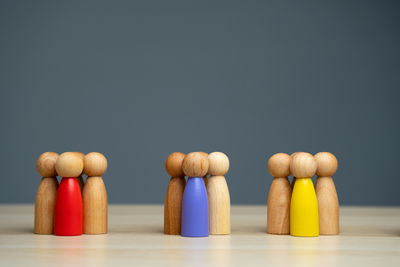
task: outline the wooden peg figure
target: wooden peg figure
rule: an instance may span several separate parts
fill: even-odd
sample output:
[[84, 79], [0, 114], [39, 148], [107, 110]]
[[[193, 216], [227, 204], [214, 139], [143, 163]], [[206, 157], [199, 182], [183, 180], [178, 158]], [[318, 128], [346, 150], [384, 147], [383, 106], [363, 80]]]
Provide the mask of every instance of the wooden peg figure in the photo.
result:
[[303, 152], [297, 152], [292, 158], [290, 162], [290, 170], [296, 178], [292, 194], [290, 210], [290, 234], [293, 236], [314, 237], [319, 235], [318, 201], [317, 200], [315, 191], [311, 177], [315, 174], [317, 167], [317, 163], [311, 154]]
[[187, 237], [205, 237], [209, 235], [209, 215], [207, 191], [204, 184], [203, 177], [207, 174], [209, 166], [208, 158], [204, 154], [197, 152], [190, 153], [184, 158], [182, 166], [183, 172], [189, 177], [185, 187], [182, 203], [182, 212], [181, 235]]
[[[203, 175], [203, 180], [206, 188], [207, 188], [208, 182], [208, 172], [204, 177]], [[198, 152], [200, 153], [207, 157], [208, 157], [208, 153], [204, 152]]]
[[209, 168], [208, 173], [211, 175], [209, 179], [207, 189], [209, 205], [209, 228], [210, 234], [215, 235], [223, 235], [230, 234], [231, 230], [230, 215], [230, 196], [228, 187], [224, 175], [228, 172], [229, 168], [229, 159], [224, 153], [220, 152], [214, 152], [208, 155], [209, 164]]
[[321, 235], [339, 235], [339, 205], [338, 198], [334, 182], [332, 176], [336, 173], [338, 165], [336, 157], [332, 154], [328, 152], [318, 152], [314, 157], [317, 163], [317, 169], [316, 173], [318, 177], [315, 184], [316, 194], [318, 202], [319, 214], [319, 229]]
[[287, 177], [290, 175], [290, 161], [291, 157], [287, 154], [283, 153], [276, 153], [268, 161], [268, 170], [274, 178], [271, 185], [268, 196], [267, 223], [267, 232], [271, 234], [277, 234], [282, 235], [290, 233], [290, 212], [291, 190], [291, 186]]
[[79, 185], [76, 178], [82, 173], [83, 167], [83, 162], [81, 157], [71, 152], [66, 152], [58, 156], [55, 167], [57, 172], [62, 178], [61, 182], [58, 188], [55, 206], [54, 221], [54, 234], [60, 236], [74, 236], [82, 234], [82, 224], [83, 216], [82, 197]]
[[57, 192], [58, 185], [56, 169], [55, 168], [56, 161], [59, 156], [56, 152], [46, 152], [41, 154], [37, 160], [36, 165], [37, 172], [42, 176], [42, 178], [37, 191], [35, 203], [34, 234], [53, 234], [54, 218], [54, 211]]
[[[83, 177], [83, 173], [81, 173], [77, 178], [77, 180], [81, 190], [82, 195], [83, 193], [84, 182]], [[78, 156], [81, 157], [82, 161], [84, 159], [85, 155], [84, 153], [80, 152], [71, 152], [74, 153]]]
[[103, 181], [102, 176], [107, 170], [107, 160], [103, 154], [96, 152], [91, 152], [84, 157], [84, 168], [83, 172], [88, 176], [83, 191], [83, 232], [86, 234], [105, 234], [108, 230], [108, 204], [106, 188]]
[[182, 203], [183, 195], [186, 183], [185, 176], [183, 172], [182, 167], [183, 161], [186, 155], [180, 152], [174, 152], [168, 156], [166, 161], [165, 166], [167, 173], [171, 176], [166, 195], [164, 205], [164, 234], [177, 235], [181, 235], [181, 225]]

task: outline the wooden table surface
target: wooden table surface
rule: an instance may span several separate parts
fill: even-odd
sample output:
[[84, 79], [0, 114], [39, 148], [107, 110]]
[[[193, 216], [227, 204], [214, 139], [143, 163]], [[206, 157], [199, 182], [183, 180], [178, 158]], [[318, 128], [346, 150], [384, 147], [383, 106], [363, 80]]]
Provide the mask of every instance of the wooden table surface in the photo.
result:
[[32, 205], [0, 205], [0, 266], [119, 266], [272, 266], [291, 265], [312, 267], [317, 266], [327, 267], [332, 266], [400, 266], [400, 208], [378, 207], [341, 207], [341, 236], [322, 236], [314, 238], [303, 238], [287, 236], [266, 235], [266, 206], [232, 206], [232, 234], [225, 236], [211, 236], [207, 238], [185, 238], [178, 236], [168, 236], [163, 234], [163, 206], [127, 205], [109, 205], [109, 235], [86, 235], [75, 237], [58, 237], [50, 235], [33, 235], [33, 213], [34, 209]]

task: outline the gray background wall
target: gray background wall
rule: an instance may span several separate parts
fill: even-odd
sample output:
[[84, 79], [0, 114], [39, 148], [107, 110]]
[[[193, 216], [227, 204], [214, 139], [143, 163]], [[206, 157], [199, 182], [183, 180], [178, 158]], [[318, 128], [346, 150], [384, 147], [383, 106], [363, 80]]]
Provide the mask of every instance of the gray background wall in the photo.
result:
[[40, 178], [35, 169], [35, 160], [43, 151], [100, 151], [108, 157], [109, 169], [104, 178], [111, 203], [162, 203], [169, 179], [164, 170], [164, 159], [173, 151], [223, 151], [230, 156], [231, 168], [227, 176], [232, 202], [236, 204], [265, 204], [272, 177], [267, 170], [267, 158], [277, 152], [311, 151], [331, 151], [339, 158], [340, 169], [334, 178], [342, 205], [400, 205], [399, 153], [400, 17], [399, 1], [161, 1], [14, 1], [0, 1], [0, 90], [1, 146], [0, 153], [1, 171], [0, 202], [33, 202]]

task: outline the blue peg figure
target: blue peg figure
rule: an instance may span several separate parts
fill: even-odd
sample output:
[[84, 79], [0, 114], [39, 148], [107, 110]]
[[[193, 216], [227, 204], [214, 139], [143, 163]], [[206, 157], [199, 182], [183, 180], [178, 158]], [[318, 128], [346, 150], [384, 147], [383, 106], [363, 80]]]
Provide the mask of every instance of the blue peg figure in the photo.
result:
[[182, 204], [182, 212], [181, 235], [185, 237], [207, 237], [209, 234], [209, 215], [207, 191], [204, 183], [203, 178], [208, 172], [209, 164], [208, 157], [200, 152], [192, 152], [186, 156], [183, 162], [182, 168], [186, 176], [188, 176], [188, 180], [184, 192]]

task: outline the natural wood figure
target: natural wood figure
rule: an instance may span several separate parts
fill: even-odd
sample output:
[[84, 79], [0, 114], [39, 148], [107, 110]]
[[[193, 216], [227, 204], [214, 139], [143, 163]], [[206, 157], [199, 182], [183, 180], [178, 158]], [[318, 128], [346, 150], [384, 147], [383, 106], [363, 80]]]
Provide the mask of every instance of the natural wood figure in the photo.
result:
[[271, 185], [268, 196], [267, 223], [267, 232], [271, 234], [277, 234], [281, 235], [290, 233], [290, 211], [291, 191], [291, 187], [288, 178], [290, 174], [290, 161], [291, 157], [287, 154], [283, 153], [276, 153], [268, 161], [268, 170], [274, 178]]
[[[207, 189], [208, 181], [208, 174], [210, 173], [207, 173], [204, 177], [203, 175], [203, 180], [206, 187]], [[204, 152], [198, 152], [200, 153], [207, 157], [208, 157], [208, 153]]]
[[[83, 177], [83, 173], [81, 173], [77, 178], [77, 180], [81, 190], [82, 195], [83, 193], [84, 182]], [[85, 154], [81, 152], [71, 152], [77, 155], [83, 159], [81, 160], [84, 160]]]
[[182, 202], [186, 181], [182, 168], [183, 161], [186, 155], [180, 152], [174, 152], [168, 156], [166, 161], [165, 166], [167, 173], [171, 176], [166, 195], [164, 205], [164, 234], [177, 235], [181, 235], [181, 224]]
[[229, 168], [229, 159], [224, 153], [220, 152], [214, 152], [208, 155], [209, 165], [208, 173], [211, 175], [209, 179], [207, 189], [209, 205], [209, 226], [210, 234], [215, 235], [219, 235], [230, 234], [231, 230], [230, 215], [230, 196], [228, 186], [225, 179], [224, 175], [228, 172]]
[[328, 152], [319, 152], [314, 157], [317, 163], [317, 169], [316, 173], [318, 177], [315, 184], [316, 194], [318, 202], [319, 216], [319, 226], [321, 235], [339, 235], [339, 205], [338, 198], [334, 182], [332, 176], [336, 173], [338, 165], [336, 157], [332, 154]]
[[204, 152], [191, 152], [185, 156], [184, 160], [182, 164], [182, 168], [185, 175], [189, 177], [203, 177], [208, 173], [209, 165], [209, 161], [207, 156], [205, 156]]
[[34, 234], [52, 234], [54, 226], [54, 210], [58, 184], [57, 175], [56, 171], [55, 166], [56, 161], [59, 156], [56, 152], [46, 152], [41, 154], [37, 160], [36, 165], [37, 172], [42, 176], [42, 178], [37, 191], [35, 203]]
[[107, 170], [107, 159], [101, 153], [95, 152], [91, 152], [84, 157], [84, 173], [88, 176], [83, 191], [83, 233], [88, 234], [105, 234], [108, 230], [108, 209], [106, 188], [103, 181], [102, 176]]

